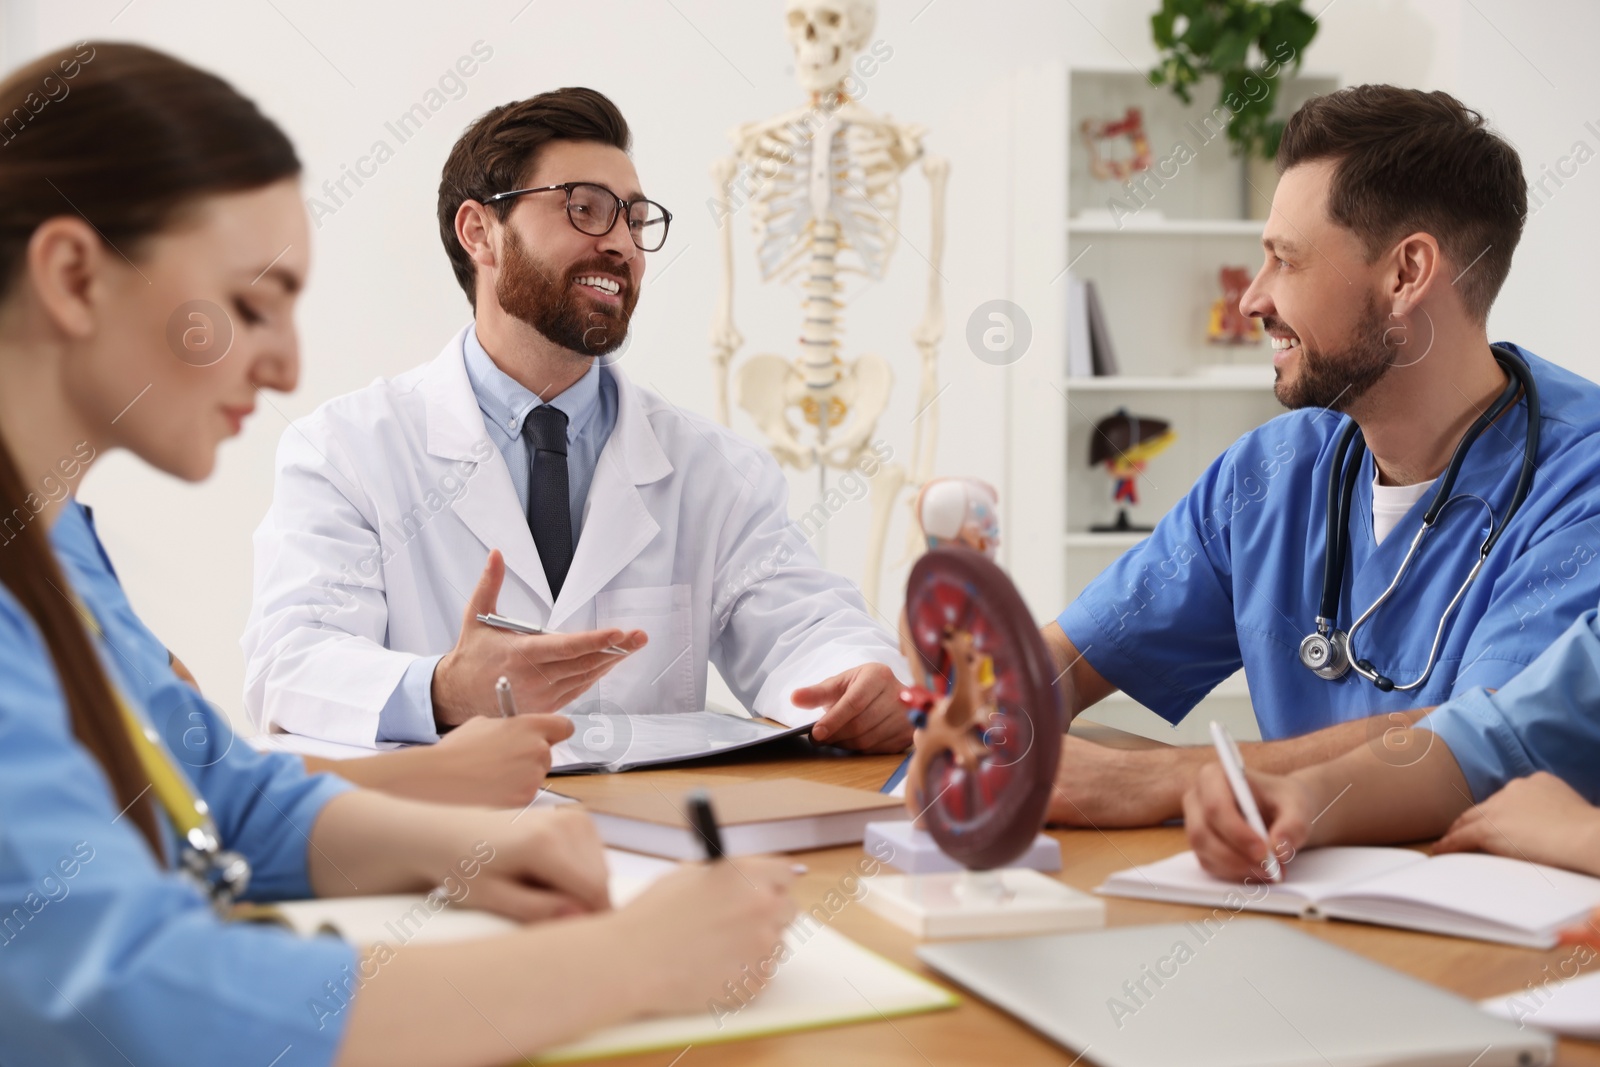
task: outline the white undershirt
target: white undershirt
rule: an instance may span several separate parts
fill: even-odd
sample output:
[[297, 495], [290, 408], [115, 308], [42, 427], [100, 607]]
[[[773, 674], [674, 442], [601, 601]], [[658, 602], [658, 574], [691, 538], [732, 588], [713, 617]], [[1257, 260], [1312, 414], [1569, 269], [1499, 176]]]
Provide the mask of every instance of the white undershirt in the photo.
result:
[[1375, 541], [1380, 544], [1411, 509], [1413, 505], [1432, 489], [1437, 479], [1406, 486], [1395, 486], [1381, 485], [1375, 473], [1373, 488], [1372, 504], [1373, 518], [1373, 530]]

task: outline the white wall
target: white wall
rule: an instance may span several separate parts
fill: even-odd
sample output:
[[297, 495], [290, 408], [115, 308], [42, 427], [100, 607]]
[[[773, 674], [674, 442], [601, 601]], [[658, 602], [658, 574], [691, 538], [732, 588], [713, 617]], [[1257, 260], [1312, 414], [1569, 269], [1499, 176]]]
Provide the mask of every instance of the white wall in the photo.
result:
[[[249, 607], [250, 534], [270, 500], [272, 452], [288, 421], [331, 397], [430, 358], [468, 313], [437, 240], [433, 201], [441, 162], [462, 125], [491, 105], [562, 85], [586, 84], [611, 94], [635, 127], [637, 164], [649, 192], [678, 214], [669, 246], [653, 259], [625, 368], [684, 407], [710, 412], [707, 334], [718, 270], [717, 230], [707, 209], [709, 161], [725, 152], [729, 128], [798, 105], [777, 1], [683, 0], [594, 4], [507, 0], [481, 4], [303, 0], [220, 4], [189, 0], [100, 0], [71, 4], [0, 0], [0, 58], [6, 66], [83, 37], [133, 39], [161, 47], [227, 76], [285, 126], [301, 149], [310, 193], [385, 136], [384, 123], [410, 107], [480, 39], [494, 54], [452, 99], [316, 232], [315, 269], [300, 312], [306, 371], [296, 395], [269, 398], [241, 439], [225, 446], [218, 471], [205, 486], [180, 485], [118, 455], [99, 463], [83, 488], [137, 608], [226, 710], [237, 711], [243, 670], [237, 639]], [[948, 327], [940, 471], [1001, 479], [1005, 453], [1003, 371], [973, 359], [963, 340], [968, 314], [981, 303], [1027, 287], [1008, 276], [1010, 219], [1027, 226], [1027, 177], [1007, 169], [1019, 152], [992, 120], [1018, 69], [1058, 62], [1149, 66], [1148, 0], [1003, 0], [884, 0], [876, 34], [894, 53], [868, 84], [865, 105], [929, 127], [928, 147], [952, 159], [950, 238], [944, 263]], [[1579, 50], [1600, 37], [1600, 12], [1586, 1], [1334, 0], [1310, 53], [1311, 65], [1349, 81], [1382, 80], [1454, 91], [1484, 109], [1522, 151], [1531, 176], [1568, 153], [1579, 138], [1600, 150], [1598, 74]], [[1589, 164], [1533, 218], [1492, 330], [1595, 376], [1600, 370], [1576, 311], [1591, 297], [1593, 241], [1600, 231], [1600, 164]], [[848, 306], [846, 355], [876, 350], [897, 364], [900, 388], [881, 431], [903, 456], [909, 444], [915, 352], [907, 336], [922, 311], [928, 235], [926, 184], [916, 172], [908, 176], [899, 228], [904, 234], [887, 282]], [[792, 354], [800, 313], [797, 293], [757, 287], [746, 220], [739, 217], [737, 310], [747, 349]], [[832, 565], [858, 575], [867, 507], [852, 503], [827, 526]], [[815, 480], [795, 478], [795, 512], [811, 505]], [[1008, 538], [1059, 538], [1059, 530], [1012, 529]], [[890, 568], [884, 587], [903, 582], [904, 568]], [[903, 544], [903, 525], [891, 541], [891, 563]]]

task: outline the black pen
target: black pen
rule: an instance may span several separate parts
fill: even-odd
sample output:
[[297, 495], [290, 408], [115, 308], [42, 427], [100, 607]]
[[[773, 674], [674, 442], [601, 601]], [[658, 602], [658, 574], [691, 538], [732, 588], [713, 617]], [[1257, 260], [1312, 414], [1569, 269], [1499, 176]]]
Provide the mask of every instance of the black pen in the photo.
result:
[[688, 818], [692, 829], [699, 835], [708, 861], [715, 861], [724, 857], [724, 849], [720, 830], [713, 811], [708, 793], [702, 789], [695, 789], [687, 795]]

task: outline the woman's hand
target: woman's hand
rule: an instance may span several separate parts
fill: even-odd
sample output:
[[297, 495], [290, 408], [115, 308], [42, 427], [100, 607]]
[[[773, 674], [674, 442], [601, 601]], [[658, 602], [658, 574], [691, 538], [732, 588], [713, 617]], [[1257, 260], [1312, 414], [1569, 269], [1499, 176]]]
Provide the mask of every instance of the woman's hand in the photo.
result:
[[642, 1001], [652, 1013], [704, 1010], [708, 1001], [726, 997], [725, 982], [741, 980], [745, 966], [764, 983], [787, 956], [782, 947], [782, 933], [797, 911], [788, 889], [795, 876], [789, 863], [767, 858], [743, 858], [721, 860], [684, 868], [660, 879], [616, 915], [621, 951], [637, 981], [648, 983]]
[[475, 717], [446, 734], [436, 745], [409, 750], [418, 756], [409, 795], [444, 802], [506, 808], [521, 807], [531, 802], [540, 790], [551, 767], [553, 746], [573, 735], [573, 720], [561, 714], [529, 714], [500, 719]]
[[1559, 778], [1544, 771], [1513, 781], [1481, 803], [1462, 813], [1433, 848], [1434, 853], [1480, 851], [1600, 875], [1600, 811]]
[[497, 812], [490, 815], [483, 837], [493, 851], [483, 862], [463, 903], [525, 923], [610, 909], [603, 844], [590, 818], [575, 806], [568, 808], [535, 808], [513, 814]]
[[[1203, 868], [1215, 877], [1237, 881], [1249, 878], [1265, 879], [1269, 845], [1247, 824], [1220, 763], [1212, 762], [1200, 767], [1194, 786], [1185, 794], [1183, 803], [1186, 834]], [[1244, 772], [1268, 831], [1272, 853], [1284, 864], [1309, 840], [1312, 821], [1318, 809], [1311, 789], [1298, 778], [1265, 774], [1248, 770]]]
[[557, 714], [524, 714], [509, 718], [475, 717], [451, 731], [435, 744], [414, 746], [350, 760], [332, 760], [309, 756], [303, 758], [309, 773], [332, 772], [364, 788], [418, 801], [497, 808], [522, 808], [538, 795], [551, 767], [553, 746], [572, 735], [574, 727], [571, 718]]

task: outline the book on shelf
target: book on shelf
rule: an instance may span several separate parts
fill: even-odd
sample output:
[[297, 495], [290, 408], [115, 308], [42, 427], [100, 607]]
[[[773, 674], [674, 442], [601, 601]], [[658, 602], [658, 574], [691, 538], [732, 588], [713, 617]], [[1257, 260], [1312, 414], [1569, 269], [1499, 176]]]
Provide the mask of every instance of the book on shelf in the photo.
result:
[[1103, 306], [1095, 282], [1079, 278], [1069, 272], [1068, 357], [1068, 377], [1079, 378], [1114, 376], [1121, 373]]

